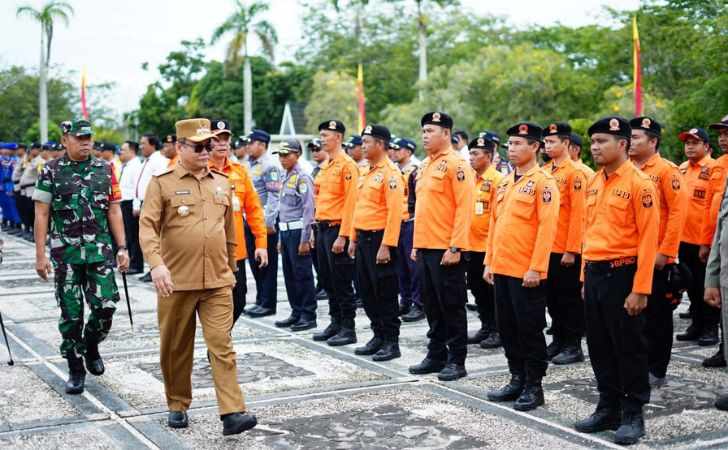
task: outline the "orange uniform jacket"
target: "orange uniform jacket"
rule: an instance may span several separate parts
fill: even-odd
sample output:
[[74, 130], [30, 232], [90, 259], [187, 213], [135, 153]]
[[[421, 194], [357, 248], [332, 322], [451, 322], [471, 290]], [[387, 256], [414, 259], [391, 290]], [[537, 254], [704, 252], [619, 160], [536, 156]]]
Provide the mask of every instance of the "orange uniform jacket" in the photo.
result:
[[314, 180], [314, 191], [316, 202], [316, 210], [315, 217], [317, 221], [324, 221], [341, 222], [339, 236], [348, 237], [352, 229], [353, 214], [356, 201], [357, 186], [359, 175], [359, 168], [353, 159], [340, 150], [336, 156], [321, 165], [321, 169]]
[[659, 154], [655, 154], [647, 161], [641, 169], [654, 182], [659, 198], [660, 218], [658, 240], [658, 252], [670, 258], [677, 258], [681, 234], [687, 218], [688, 204], [688, 194], [678, 167], [672, 162], [662, 158]]
[[402, 173], [388, 157], [384, 157], [380, 162], [365, 169], [358, 183], [358, 194], [353, 219], [353, 227], [350, 237], [355, 240], [356, 236], [356, 230], [365, 230], [369, 231], [384, 230], [382, 244], [395, 248], [398, 244], [402, 218], [402, 213], [405, 182]]
[[578, 169], [581, 170], [585, 177], [587, 183], [594, 177], [595, 171], [589, 166], [585, 164], [582, 160], [577, 160], [579, 161], [575, 161], [575, 164]]
[[468, 250], [476, 252], [486, 252], [491, 213], [495, 204], [496, 194], [497, 188], [503, 178], [493, 165], [486, 169], [482, 175], [475, 175], [474, 203], [474, 208], [471, 210], [473, 215], [471, 220], [470, 239], [470, 246]]
[[639, 294], [650, 295], [652, 288], [653, 273], [657, 250], [659, 227], [659, 201], [654, 184], [650, 180], [648, 176], [635, 167], [631, 161], [627, 161], [607, 179], [603, 170], [598, 171], [588, 185], [586, 196], [586, 225], [583, 250], [583, 262], [609, 261], [627, 257], [637, 257], [637, 266], [632, 291]]
[[497, 188], [496, 203], [491, 218], [485, 262], [492, 273], [517, 278], [523, 278], [526, 272], [531, 270], [539, 273], [542, 280], [547, 277], [549, 260], [557, 230], [560, 196], [555, 179], [536, 165], [516, 181], [515, 177], [516, 171], [506, 176]]
[[222, 170], [218, 170], [210, 163], [210, 168], [227, 175], [233, 191], [232, 202], [235, 227], [236, 249], [235, 259], [239, 261], [247, 257], [246, 241], [244, 236], [243, 213], [255, 238], [255, 248], [267, 248], [267, 232], [264, 217], [264, 213], [258, 196], [246, 167], [226, 159]]
[[696, 245], [710, 245], [711, 241], [705, 241], [704, 234], [704, 225], [707, 214], [706, 209], [709, 210], [711, 205], [708, 199], [708, 192], [710, 189], [710, 180], [715, 162], [708, 154], [696, 164], [686, 161], [680, 165], [680, 171], [683, 175], [689, 198], [687, 220], [680, 241]]
[[401, 171], [404, 181], [404, 190], [403, 209], [402, 220], [407, 221], [411, 218], [408, 209], [408, 182], [409, 178], [414, 171], [418, 169], [418, 166], [414, 164], [410, 164], [407, 168]]
[[586, 186], [587, 182], [582, 170], [580, 170], [572, 160], [566, 158], [559, 166], [552, 160], [544, 166], [543, 170], [550, 174], [555, 178], [560, 194], [559, 216], [555, 239], [552, 249], [552, 253], [562, 253], [567, 252], [577, 254], [581, 253], [581, 249], [583, 233], [584, 205]]
[[417, 249], [446, 249], [453, 248], [468, 249], [471, 218], [471, 210], [473, 203], [473, 171], [452, 147], [426, 158], [417, 174], [414, 237], [413, 247]]
[[712, 171], [707, 197], [709, 202], [709, 206], [705, 211], [706, 215], [703, 222], [703, 241], [706, 245], [711, 246], [716, 227], [718, 215], [722, 199], [725, 192], [726, 184], [726, 178], [728, 175], [728, 155], [723, 155], [715, 160], [715, 164]]

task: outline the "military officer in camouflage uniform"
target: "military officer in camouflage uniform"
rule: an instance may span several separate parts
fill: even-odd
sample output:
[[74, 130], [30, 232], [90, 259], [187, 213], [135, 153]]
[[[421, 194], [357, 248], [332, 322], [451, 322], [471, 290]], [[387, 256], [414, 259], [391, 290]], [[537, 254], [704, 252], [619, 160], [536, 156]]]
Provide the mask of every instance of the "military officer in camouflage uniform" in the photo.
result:
[[[97, 345], [105, 339], [111, 327], [113, 316], [119, 296], [113, 270], [112, 236], [118, 247], [116, 262], [120, 271], [126, 271], [129, 264], [120, 205], [120, 189], [112, 168], [107, 162], [90, 156], [93, 144], [91, 124], [84, 120], [62, 123], [63, 134], [62, 141], [67, 150], [65, 155], [44, 165], [33, 194], [35, 213], [36, 271], [43, 280], [47, 280], [51, 265], [45, 251], [50, 216], [51, 249], [50, 256], [54, 269], [56, 298], [61, 310], [59, 328], [62, 338], [61, 355], [69, 361], [69, 379], [66, 384], [66, 393], [79, 394], [83, 392], [86, 370], [80, 357], [84, 357], [88, 371], [97, 376], [103, 374], [104, 366]], [[84, 326], [84, 297], [91, 311], [88, 321]]]
[[[268, 146], [270, 142], [270, 135], [262, 130], [255, 129], [249, 134], [248, 155], [247, 164], [251, 175], [252, 181], [264, 210], [265, 222], [268, 234], [267, 241], [269, 259], [267, 267], [262, 265], [257, 260], [251, 259], [249, 261], [256, 285], [256, 304], [244, 312], [249, 316], [254, 318], [272, 315], [276, 314], [277, 298], [277, 282], [278, 262], [277, 253], [278, 235], [277, 224], [282, 177], [282, 172], [275, 160], [268, 153]], [[247, 222], [245, 228], [247, 248], [255, 248], [255, 238]]]

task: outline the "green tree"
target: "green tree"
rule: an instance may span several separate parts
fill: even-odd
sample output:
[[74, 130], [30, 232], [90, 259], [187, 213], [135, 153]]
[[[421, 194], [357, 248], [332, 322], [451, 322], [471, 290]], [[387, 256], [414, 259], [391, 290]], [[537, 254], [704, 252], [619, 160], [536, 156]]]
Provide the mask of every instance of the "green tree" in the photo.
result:
[[47, 86], [48, 70], [55, 22], [59, 20], [68, 26], [69, 18], [74, 12], [72, 6], [66, 2], [54, 0], [50, 0], [39, 9], [26, 5], [18, 7], [16, 11], [16, 17], [28, 17], [37, 22], [41, 29], [39, 75], [39, 96], [40, 135], [42, 141], [47, 141], [48, 135], [48, 90]]
[[[305, 109], [306, 125], [306, 131], [313, 134], [317, 132], [318, 125], [324, 120], [335, 119], [341, 120], [351, 131], [357, 122], [357, 98], [355, 90], [356, 82], [355, 78], [344, 72], [317, 72], [313, 79], [311, 98]], [[359, 130], [355, 130], [350, 134], [358, 134]]]
[[243, 63], [244, 129], [246, 133], [252, 129], [252, 74], [251, 65], [248, 57], [249, 51], [249, 39], [251, 31], [260, 41], [265, 56], [274, 59], [274, 48], [278, 41], [276, 31], [270, 22], [259, 18], [260, 15], [269, 10], [269, 4], [259, 0], [253, 0], [248, 7], [239, 0], [235, 0], [236, 11], [225, 20], [213, 33], [211, 43], [215, 43], [224, 35], [232, 33], [233, 37], [228, 46], [226, 62], [234, 66], [242, 55]]

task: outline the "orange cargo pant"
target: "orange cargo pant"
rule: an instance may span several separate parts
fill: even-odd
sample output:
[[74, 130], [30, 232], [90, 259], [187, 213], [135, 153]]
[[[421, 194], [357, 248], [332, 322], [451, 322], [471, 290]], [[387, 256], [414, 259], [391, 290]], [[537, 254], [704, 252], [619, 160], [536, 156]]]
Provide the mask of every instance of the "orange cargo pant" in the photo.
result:
[[192, 400], [192, 385], [191, 380], [196, 322], [196, 315], [199, 315], [205, 341], [209, 351], [212, 372], [220, 415], [246, 411], [244, 400], [237, 378], [236, 357], [230, 334], [232, 324], [233, 308], [231, 287], [216, 289], [174, 292], [170, 297], [158, 297], [158, 319], [160, 331], [160, 361], [164, 380], [168, 409], [174, 411], [186, 411]]

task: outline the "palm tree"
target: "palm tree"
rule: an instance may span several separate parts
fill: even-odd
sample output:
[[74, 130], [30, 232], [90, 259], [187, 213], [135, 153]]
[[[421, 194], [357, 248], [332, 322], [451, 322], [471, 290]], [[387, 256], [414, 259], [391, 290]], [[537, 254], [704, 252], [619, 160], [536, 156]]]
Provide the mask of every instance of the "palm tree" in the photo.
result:
[[41, 48], [39, 74], [39, 103], [40, 125], [41, 141], [45, 143], [48, 139], [47, 75], [50, 58], [50, 53], [53, 35], [55, 21], [60, 19], [67, 27], [69, 23], [69, 18], [73, 15], [74, 11], [71, 5], [62, 1], [50, 0], [38, 10], [28, 5], [18, 7], [16, 11], [16, 16], [20, 17], [24, 16], [29, 17], [39, 23], [41, 27]]
[[235, 0], [236, 11], [225, 20], [213, 33], [211, 40], [212, 44], [216, 43], [224, 34], [233, 33], [233, 37], [228, 46], [227, 50], [226, 61], [233, 66], [237, 64], [242, 55], [244, 67], [243, 77], [244, 103], [244, 129], [247, 134], [252, 128], [252, 75], [248, 52], [249, 48], [249, 36], [251, 32], [258, 38], [264, 55], [272, 61], [274, 57], [274, 48], [278, 41], [277, 34], [271, 23], [266, 20], [259, 19], [260, 15], [269, 10], [269, 3], [258, 0], [253, 0], [248, 7], [240, 0]]

